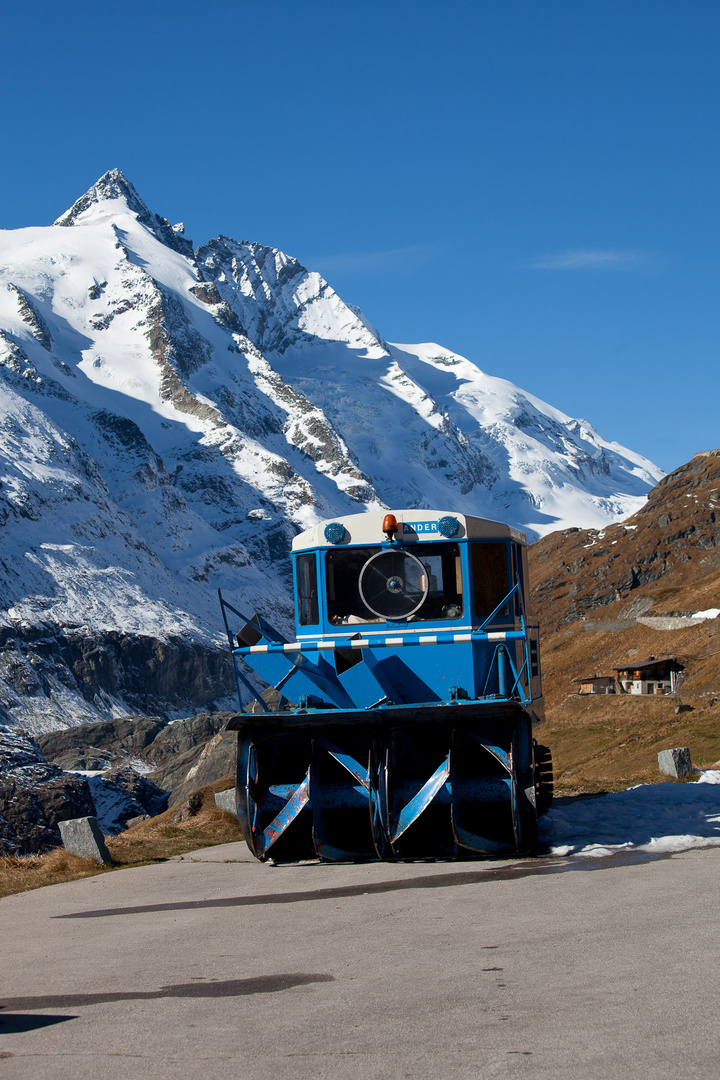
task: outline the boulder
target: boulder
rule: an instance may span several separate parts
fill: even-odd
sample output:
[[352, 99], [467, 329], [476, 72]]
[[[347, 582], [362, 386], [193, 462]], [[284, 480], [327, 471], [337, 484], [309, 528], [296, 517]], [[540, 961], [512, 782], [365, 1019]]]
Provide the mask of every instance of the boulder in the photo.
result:
[[180, 804], [175, 809], [171, 816], [170, 821], [172, 825], [185, 823], [198, 815], [202, 807], [203, 799], [201, 790], [192, 793]]

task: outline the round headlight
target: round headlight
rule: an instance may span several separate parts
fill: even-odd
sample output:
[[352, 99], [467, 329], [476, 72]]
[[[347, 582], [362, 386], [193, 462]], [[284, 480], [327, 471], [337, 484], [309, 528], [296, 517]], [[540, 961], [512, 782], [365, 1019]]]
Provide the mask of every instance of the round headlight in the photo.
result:
[[454, 537], [457, 533], [459, 529], [459, 522], [454, 516], [443, 516], [438, 523], [438, 530], [442, 536], [449, 538]]
[[331, 522], [326, 525], [324, 531], [325, 539], [332, 544], [338, 544], [344, 539], [346, 530], [344, 526], [338, 522]]

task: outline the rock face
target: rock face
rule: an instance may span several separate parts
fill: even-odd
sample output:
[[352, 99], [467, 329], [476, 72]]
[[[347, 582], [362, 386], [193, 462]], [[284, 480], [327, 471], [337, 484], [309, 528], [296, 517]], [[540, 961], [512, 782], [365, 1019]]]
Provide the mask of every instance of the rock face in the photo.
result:
[[0, 237], [0, 578], [0, 718], [36, 733], [135, 713], [186, 716], [208, 706], [234, 708], [234, 685], [217, 603], [217, 587], [243, 612], [259, 611], [282, 630], [290, 624], [289, 553], [292, 536], [324, 518], [382, 507], [433, 507], [499, 518], [536, 535], [567, 525], [601, 526], [636, 509], [661, 473], [651, 462], [600, 437], [587, 422], [573, 419], [438, 345], [390, 345], [355, 308], [343, 302], [322, 278], [274, 248], [220, 236], [195, 251], [181, 230], [148, 209], [121, 172], [108, 172], [51, 227], [4, 231]]
[[111, 769], [99, 776], [90, 777], [88, 781], [95, 807], [95, 812], [103, 832], [107, 835], [113, 835], [125, 829], [129, 820], [143, 816], [154, 816], [164, 811], [168, 807], [169, 793], [151, 779], [139, 773], [131, 767]]
[[57, 766], [47, 762], [36, 742], [24, 733], [0, 725], [0, 854], [29, 854], [59, 845], [61, 840], [57, 822], [95, 814], [95, 807], [86, 778], [66, 774]]
[[65, 770], [86, 770], [97, 771], [112, 768], [121, 768], [134, 760], [149, 764], [144, 755], [155, 739], [168, 725], [160, 718], [138, 716], [83, 725], [80, 729], [73, 728], [49, 733], [38, 737], [38, 744], [48, 759]]
[[[135, 808], [122, 802], [120, 824], [141, 813], [155, 814], [179, 802], [191, 791], [235, 771], [236, 732], [224, 732], [232, 713], [204, 713], [172, 724], [156, 717], [138, 717], [100, 722], [40, 736], [39, 743], [48, 759], [64, 769], [103, 770], [102, 780], [92, 780], [91, 784], [119, 784], [134, 796]], [[93, 786], [93, 794], [99, 798]]]
[[[111, 835], [122, 830], [130, 819], [141, 815], [153, 816], [167, 809], [169, 793], [154, 780], [136, 771], [145, 767], [140, 758], [134, 758], [136, 769], [128, 765], [129, 755], [112, 753], [104, 743], [100, 748], [87, 748], [58, 754], [67, 769], [103, 770], [102, 775], [77, 775], [63, 769], [55, 761], [48, 761], [37, 742], [25, 733], [0, 725], [0, 854], [28, 854], [42, 851], [61, 844], [60, 822], [91, 816], [97, 818], [104, 835]], [[153, 721], [139, 721], [136, 737], [126, 741], [136, 753], [141, 750], [154, 726]], [[107, 744], [112, 745], [113, 726], [111, 721], [104, 735]], [[201, 745], [196, 751], [196, 757], [203, 751]]]
[[224, 730], [228, 716], [224, 716], [222, 728], [209, 737], [196, 729], [191, 735], [196, 741], [185, 749], [168, 754], [168, 742], [157, 748], [162, 751], [164, 759], [160, 759], [151, 777], [170, 791], [170, 805], [175, 805], [195, 789], [229, 775], [235, 776], [237, 741], [237, 733]]
[[74, 720], [83, 720], [114, 711], [112, 703], [123, 702], [126, 710], [152, 712], [156, 710], [185, 710], [202, 707], [214, 699], [225, 700], [235, 690], [228, 650], [210, 649], [201, 643], [170, 636], [165, 640], [145, 635], [77, 628], [34, 625], [24, 622], [18, 627], [0, 627], [0, 716], [4, 705], [5, 718], [25, 722], [30, 728], [55, 727], [62, 721], [66, 710]]

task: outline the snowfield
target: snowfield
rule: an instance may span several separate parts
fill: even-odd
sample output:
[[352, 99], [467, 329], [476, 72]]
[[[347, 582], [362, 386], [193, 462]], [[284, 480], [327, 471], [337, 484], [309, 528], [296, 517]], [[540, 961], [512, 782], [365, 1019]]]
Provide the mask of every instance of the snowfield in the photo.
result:
[[553, 855], [602, 857], [620, 852], [639, 851], [658, 854], [678, 852], [694, 848], [720, 845], [720, 770], [706, 770], [700, 773], [697, 782], [668, 782], [655, 785], [638, 785], [623, 792], [591, 797], [576, 797], [558, 801], [540, 821], [540, 840]]

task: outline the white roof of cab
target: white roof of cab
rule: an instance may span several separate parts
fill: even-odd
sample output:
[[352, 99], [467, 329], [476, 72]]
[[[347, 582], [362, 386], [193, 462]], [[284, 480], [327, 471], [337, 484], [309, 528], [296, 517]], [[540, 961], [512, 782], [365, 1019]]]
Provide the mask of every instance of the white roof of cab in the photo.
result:
[[501, 522], [447, 511], [411, 510], [387, 510], [338, 517], [330, 520], [340, 523], [345, 528], [345, 536], [339, 545], [330, 543], [325, 537], [324, 530], [328, 522], [324, 521], [296, 536], [292, 544], [293, 551], [326, 547], [338, 547], [353, 544], [377, 544], [386, 539], [381, 529], [385, 514], [394, 514], [399, 526], [399, 537], [403, 543], [417, 542], [446, 539], [438, 530], [437, 524], [444, 517], [453, 517], [460, 523], [457, 533], [450, 539], [455, 540], [467, 538], [509, 538], [521, 543], [526, 543], [525, 534]]

